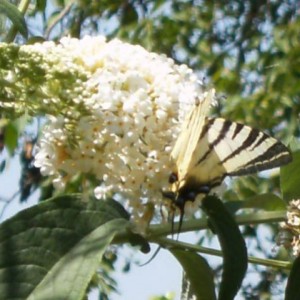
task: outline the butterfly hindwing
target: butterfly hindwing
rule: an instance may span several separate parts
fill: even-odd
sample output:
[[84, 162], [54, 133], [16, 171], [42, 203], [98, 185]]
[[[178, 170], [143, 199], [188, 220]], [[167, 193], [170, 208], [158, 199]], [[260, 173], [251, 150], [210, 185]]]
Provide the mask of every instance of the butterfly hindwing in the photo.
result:
[[[280, 142], [261, 131], [239, 123], [229, 121], [221, 118], [209, 119], [200, 115], [201, 111], [197, 106], [192, 112], [189, 117], [187, 126], [183, 128], [181, 135], [186, 131], [186, 135], [179, 137], [176, 144], [179, 149], [180, 144], [182, 149], [177, 161], [175, 161], [178, 169], [178, 181], [182, 182], [181, 186], [191, 181], [195, 182], [200, 186], [215, 186], [221, 183], [221, 182], [226, 175], [232, 176], [245, 175], [281, 166], [291, 161], [291, 154], [287, 147]], [[200, 118], [200, 122], [196, 122], [195, 118]]]
[[[207, 134], [207, 138], [211, 151], [216, 153], [218, 159], [215, 163], [222, 166], [227, 175], [233, 176], [240, 175], [245, 175], [273, 168], [278, 167], [291, 161], [291, 154], [287, 147], [280, 142], [261, 131], [239, 123], [233, 122], [219, 118], [214, 119], [208, 119], [205, 125], [209, 127]], [[214, 155], [211, 153], [206, 153], [207, 157], [204, 159], [208, 159]], [[200, 143], [198, 147], [202, 147]], [[204, 160], [203, 156], [200, 160]]]

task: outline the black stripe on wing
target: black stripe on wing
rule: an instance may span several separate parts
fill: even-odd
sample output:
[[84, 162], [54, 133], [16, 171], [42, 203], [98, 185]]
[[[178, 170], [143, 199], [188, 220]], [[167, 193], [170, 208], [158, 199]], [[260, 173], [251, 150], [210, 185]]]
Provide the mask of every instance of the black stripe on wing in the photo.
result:
[[[265, 135], [265, 134], [260, 131], [256, 129], [252, 129], [249, 133], [247, 138], [245, 139], [241, 145], [225, 158], [220, 162], [220, 164], [224, 164], [227, 161], [233, 158], [239, 154], [243, 151], [247, 151], [249, 147], [258, 143], [254, 143], [257, 139], [262, 142], [265, 138], [263, 139], [258, 137], [262, 134]], [[242, 124], [234, 123], [233, 123], [234, 126], [235, 124], [237, 128], [242, 126], [240, 125]], [[253, 149], [256, 147], [251, 147], [253, 151]], [[244, 126], [243, 127], [238, 130], [241, 131], [241, 130]], [[238, 137], [238, 135], [235, 135], [235, 137]]]
[[[245, 175], [277, 167], [291, 162], [292, 158], [289, 149], [280, 142], [259, 130], [239, 123], [232, 122], [224, 119], [218, 134], [214, 140], [208, 144], [209, 149], [199, 158], [196, 165], [201, 164], [205, 159], [209, 159], [209, 155], [216, 149], [216, 146], [223, 142], [230, 144], [230, 139], [235, 145], [241, 139], [243, 140], [239, 146], [225, 157], [218, 164], [223, 165], [227, 163], [232, 163], [234, 166], [234, 159], [245, 152], [245, 163], [242, 165], [237, 165], [235, 169], [227, 173], [227, 175]], [[203, 129], [198, 141], [199, 146], [201, 147], [201, 140], [205, 138], [209, 133], [210, 129], [214, 127], [215, 122], [220, 122], [220, 119], [208, 119]], [[255, 149], [262, 153], [254, 156]], [[253, 159], [249, 160], [251, 156]]]
[[253, 173], [281, 166], [287, 164], [292, 161], [292, 157], [290, 152], [287, 147], [280, 142], [276, 142], [263, 153], [245, 164], [236, 170], [227, 174], [233, 176], [240, 175], [244, 175]]
[[[261, 138], [259, 138], [257, 142], [253, 144], [250, 150], [252, 151], [266, 140], [270, 137], [266, 134], [262, 132], [259, 132], [262, 134]], [[254, 129], [252, 130], [256, 130], [258, 129]]]
[[239, 134], [242, 129], [243, 129], [244, 125], [239, 123], [235, 123], [236, 125], [236, 127], [232, 136], [232, 139], [236, 139], [234, 138]]
[[[198, 160], [197, 165], [198, 165], [203, 162], [220, 142], [225, 138], [228, 131], [229, 131], [230, 127], [232, 124], [232, 122], [225, 119], [221, 130], [216, 138], [213, 142], [209, 144], [209, 150], [207, 150], [203, 156]], [[199, 144], [201, 148], [201, 142], [200, 142], [208, 132], [211, 127], [213, 127], [214, 123], [217, 120], [215, 119], [210, 119], [205, 125], [203, 130], [199, 138], [198, 144]]]

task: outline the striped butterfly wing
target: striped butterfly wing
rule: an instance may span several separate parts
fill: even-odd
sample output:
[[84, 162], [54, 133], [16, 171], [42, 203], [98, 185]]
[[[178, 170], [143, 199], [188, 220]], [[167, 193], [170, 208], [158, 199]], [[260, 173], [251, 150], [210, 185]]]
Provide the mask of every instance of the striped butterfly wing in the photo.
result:
[[197, 156], [195, 156], [195, 151], [198, 147], [199, 134], [201, 133], [201, 129], [204, 127], [209, 108], [215, 93], [215, 90], [209, 90], [205, 98], [196, 105], [194, 109], [191, 110], [185, 119], [180, 132], [173, 149], [171, 153], [171, 158], [175, 163], [177, 168], [175, 172], [179, 178], [184, 178], [189, 171], [193, 168], [197, 161]]
[[207, 174], [206, 178], [202, 176], [203, 183], [211, 183], [212, 186], [219, 184], [226, 175], [234, 176], [245, 175], [281, 166], [290, 162], [292, 158], [290, 152], [287, 147], [280, 142], [261, 131], [239, 123], [233, 122], [219, 118], [214, 119], [207, 119], [205, 125], [202, 129], [198, 140], [200, 149], [197, 155], [197, 162], [190, 171], [193, 174], [205, 172]]
[[177, 169], [173, 172], [177, 175], [176, 181], [172, 185], [172, 190], [171, 194], [165, 194], [167, 197], [173, 199], [175, 205], [180, 209], [179, 232], [183, 221], [184, 209], [186, 201], [194, 201], [198, 193], [208, 193], [210, 189], [221, 184], [225, 176], [233, 176], [244, 175], [280, 166], [289, 163], [292, 159], [290, 152], [287, 147], [277, 140], [258, 130], [244, 125], [219, 118], [212, 119], [206, 118], [207, 113], [213, 94], [210, 94], [191, 111], [183, 124], [181, 133], [179, 135], [170, 157], [174, 160]]
[[[234, 176], [245, 175], [277, 167], [289, 163], [292, 159], [291, 154], [288, 148], [280, 142], [261, 131], [239, 123], [231, 122], [220, 118], [208, 120], [205, 126], [208, 130], [207, 134], [209, 143], [214, 145], [214, 150], [220, 159], [219, 164], [224, 166], [227, 175]], [[217, 133], [221, 133], [220, 137], [218, 141], [214, 138]]]
[[[197, 106], [187, 119], [191, 126], [187, 124], [183, 129], [182, 133], [186, 132], [186, 135], [178, 138], [175, 146], [182, 147], [182, 153], [175, 162], [178, 169], [178, 181], [177, 190], [184, 188], [185, 191], [190, 189], [196, 192], [201, 190], [201, 186], [209, 189], [220, 184], [226, 175], [232, 176], [245, 175], [280, 166], [289, 163], [292, 159], [290, 152], [287, 147], [277, 140], [258, 130], [245, 125], [220, 118], [211, 119], [200, 117], [201, 111]], [[193, 118], [201, 118], [201, 121], [197, 122]]]

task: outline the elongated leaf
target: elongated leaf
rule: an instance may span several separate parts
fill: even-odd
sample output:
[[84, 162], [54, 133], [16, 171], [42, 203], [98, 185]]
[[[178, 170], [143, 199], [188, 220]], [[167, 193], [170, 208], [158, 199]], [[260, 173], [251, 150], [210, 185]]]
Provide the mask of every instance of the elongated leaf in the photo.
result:
[[138, 14], [136, 10], [135, 5], [134, 5], [129, 2], [128, 2], [122, 14], [121, 23], [124, 26], [129, 25], [137, 21], [138, 19]]
[[77, 196], [65, 196], [46, 201], [36, 206], [21, 212], [11, 219], [3, 223], [0, 227], [0, 295], [4, 299], [81, 299], [86, 288], [101, 259], [103, 252], [118, 231], [124, 230], [128, 223], [128, 215], [121, 205], [114, 201], [103, 201], [91, 200], [87, 203], [83, 201]]
[[218, 300], [233, 300], [241, 285], [247, 269], [247, 250], [245, 242], [233, 217], [227, 210], [223, 203], [217, 198], [213, 196], [208, 196], [202, 200], [202, 207], [208, 216], [209, 218], [209, 223], [217, 235], [223, 252], [223, 268], [222, 279], [220, 287]]
[[224, 204], [228, 210], [232, 213], [244, 208], [257, 208], [262, 209], [266, 211], [281, 211], [286, 209], [286, 202], [282, 199], [276, 195], [271, 193], [266, 193], [264, 194], [259, 194], [252, 197], [250, 197], [244, 200], [241, 200], [229, 201], [225, 203]]
[[0, 164], [0, 174], [4, 171], [6, 164], [6, 160], [3, 160]]
[[267, 194], [260, 194], [246, 199], [246, 200], [242, 201], [242, 207], [245, 208], [258, 208], [263, 209], [269, 211], [281, 210], [285, 210], [286, 208], [286, 203], [279, 197], [274, 194], [270, 193], [265, 193]]
[[280, 171], [280, 180], [283, 197], [285, 201], [289, 201], [293, 199], [300, 199], [300, 190], [299, 186], [300, 178], [300, 151], [296, 151], [298, 152], [293, 153], [293, 159], [292, 163], [282, 167]]
[[1, 12], [11, 20], [11, 21], [20, 33], [26, 38], [28, 34], [27, 26], [23, 15], [22, 14], [15, 5], [11, 4], [9, 1], [5, 0], [0, 0], [0, 12]]
[[11, 121], [5, 120], [7, 121], [4, 128], [5, 128], [4, 133], [5, 131], [4, 139], [4, 143], [10, 155], [12, 156], [18, 145], [18, 139], [20, 135], [28, 124], [30, 119], [27, 114], [22, 115], [22, 116]]
[[56, 299], [82, 299], [86, 288], [93, 275], [96, 271], [99, 263], [105, 250], [110, 243], [117, 232], [123, 228], [126, 223], [125, 219], [114, 219], [100, 226], [85, 237], [73, 247], [66, 254], [60, 258], [44, 277], [42, 281], [37, 285], [28, 298], [29, 300], [40, 299], [49, 299], [49, 295], [51, 295]]
[[36, 1], [36, 5], [35, 9], [39, 11], [44, 12], [46, 8], [47, 1], [45, 0], [38, 0]]
[[300, 298], [300, 284], [299, 286], [300, 278], [300, 257], [297, 257], [294, 262], [290, 273], [289, 276], [285, 293], [285, 300], [299, 300]]
[[193, 293], [197, 298], [197, 300], [212, 300], [216, 299], [214, 287], [214, 283], [213, 272], [204, 258], [194, 252], [181, 250], [177, 249], [170, 249], [170, 251], [176, 258], [182, 266], [185, 272], [187, 279], [191, 285], [191, 289]]
[[4, 142], [7, 149], [10, 155], [12, 156], [18, 144], [18, 138], [19, 134], [17, 126], [12, 122], [10, 122], [5, 128], [5, 137]]

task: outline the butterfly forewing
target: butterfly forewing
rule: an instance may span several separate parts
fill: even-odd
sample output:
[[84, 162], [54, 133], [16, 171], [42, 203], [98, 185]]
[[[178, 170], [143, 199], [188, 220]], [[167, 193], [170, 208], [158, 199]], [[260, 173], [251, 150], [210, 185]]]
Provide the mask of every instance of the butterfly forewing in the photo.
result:
[[205, 123], [206, 117], [214, 95], [214, 89], [208, 92], [206, 97], [202, 100], [191, 110], [185, 119], [180, 132], [173, 149], [171, 155], [172, 160], [175, 162], [177, 168], [175, 172], [181, 181], [190, 171], [196, 163], [198, 155], [195, 152], [199, 151], [199, 139], [203, 128]]

